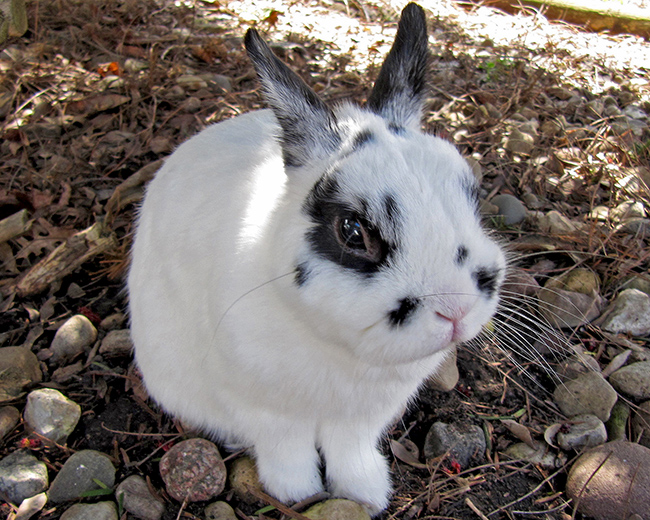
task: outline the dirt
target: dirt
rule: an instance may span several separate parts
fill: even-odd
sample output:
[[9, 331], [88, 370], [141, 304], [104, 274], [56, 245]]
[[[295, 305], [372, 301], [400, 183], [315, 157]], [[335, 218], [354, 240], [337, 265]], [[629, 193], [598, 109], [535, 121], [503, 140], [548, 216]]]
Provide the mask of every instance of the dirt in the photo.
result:
[[[397, 10], [382, 2], [203, 2], [59, 0], [29, 3], [29, 30], [22, 38], [9, 40], [0, 57], [0, 219], [26, 208], [32, 227], [1, 246], [0, 346], [27, 345], [40, 357], [45, 385], [57, 388], [82, 406], [82, 420], [64, 448], [27, 444], [36, 456], [47, 463], [52, 478], [73, 451], [91, 447], [112, 456], [118, 469], [117, 482], [131, 474], [143, 474], [168, 505], [164, 519], [203, 517], [203, 503], [182, 506], [166, 494], [156, 466], [165, 449], [189, 433], [146, 398], [130, 357], [105, 358], [92, 351], [85, 353], [83, 370], [62, 382], [51, 379], [56, 368], [44, 353], [59, 326], [73, 314], [83, 313], [97, 324], [126, 310], [123, 282], [140, 184], [124, 185], [140, 169], [169, 154], [180, 143], [209, 124], [261, 106], [258, 86], [240, 41], [246, 27], [254, 25], [263, 31], [277, 53], [329, 102], [347, 98], [362, 102], [394, 35]], [[598, 204], [611, 208], [627, 200], [648, 202], [647, 186], [632, 181], [648, 177], [650, 132], [617, 132], [607, 117], [594, 118], [585, 112], [585, 103], [610, 96], [618, 106], [650, 108], [650, 44], [637, 37], [585, 33], [574, 27], [550, 23], [538, 14], [514, 17], [488, 8], [430, 1], [432, 84], [426, 128], [450, 139], [481, 164], [483, 196], [535, 194], [538, 211], [556, 210], [581, 221]], [[502, 451], [518, 440], [500, 420], [514, 418], [542, 443], [545, 428], [562, 419], [549, 398], [557, 379], [540, 368], [539, 352], [533, 360], [521, 355], [534, 348], [498, 335], [459, 351], [460, 382], [451, 393], [426, 389], [387, 437], [396, 440], [410, 439], [421, 450], [428, 429], [434, 421], [481, 425], [489, 442], [486, 458], [479, 467], [457, 468], [448, 460], [433, 461], [427, 469], [391, 457], [396, 492], [384, 519], [475, 519], [482, 514], [494, 519], [518, 518], [565, 519], [575, 513], [562, 491], [567, 465], [551, 470], [538, 465], [508, 462]], [[551, 237], [528, 223], [513, 227], [488, 219], [518, 260], [539, 282], [579, 265], [591, 268], [600, 277], [603, 296], [611, 299], [626, 276], [649, 271], [648, 237], [615, 231], [612, 222], [594, 223], [587, 234]], [[89, 227], [100, 217], [118, 246], [88, 259], [38, 292], [16, 292], [16, 283], [75, 234]], [[570, 123], [553, 134], [539, 133], [533, 153], [508, 153], [502, 146], [514, 114], [543, 123], [564, 118]], [[563, 344], [580, 343], [605, 365], [630, 338], [612, 339], [592, 325], [562, 333]], [[223, 497], [238, 509], [239, 518], [282, 518], [278, 511], [256, 513], [260, 506], [241, 503], [227, 491]], [[2, 441], [0, 456], [24, 446], [29, 437], [22, 423]], [[42, 509], [38, 520], [56, 519], [65, 511], [66, 505]], [[547, 357], [554, 364], [567, 354], [557, 345]], [[572, 108], [565, 93], [584, 98], [584, 104]], [[530, 334], [542, 336], [533, 317]], [[648, 346], [645, 338], [632, 338], [638, 346]], [[7, 503], [0, 508], [6, 515], [14, 509]], [[23, 408], [24, 398], [8, 403]]]

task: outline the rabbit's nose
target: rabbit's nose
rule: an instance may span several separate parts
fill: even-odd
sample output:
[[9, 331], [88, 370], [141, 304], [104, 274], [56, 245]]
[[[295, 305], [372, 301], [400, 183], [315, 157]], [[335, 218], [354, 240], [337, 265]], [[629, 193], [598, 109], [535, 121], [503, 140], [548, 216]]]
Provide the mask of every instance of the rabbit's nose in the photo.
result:
[[470, 308], [457, 307], [452, 309], [446, 309], [442, 311], [436, 311], [436, 315], [443, 320], [450, 323], [452, 326], [452, 331], [451, 341], [454, 342], [459, 340], [463, 335], [463, 329], [462, 320], [469, 312]]

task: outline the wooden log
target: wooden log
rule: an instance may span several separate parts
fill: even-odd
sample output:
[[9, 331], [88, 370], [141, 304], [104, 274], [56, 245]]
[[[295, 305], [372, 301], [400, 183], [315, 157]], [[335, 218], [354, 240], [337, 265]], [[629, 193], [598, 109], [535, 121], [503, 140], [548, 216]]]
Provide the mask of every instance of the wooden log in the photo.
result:
[[481, 5], [497, 7], [511, 13], [523, 10], [525, 6], [532, 7], [538, 10], [548, 19], [560, 20], [581, 26], [591, 31], [608, 31], [612, 33], [623, 33], [634, 34], [650, 39], [650, 10], [631, 6], [615, 2], [607, 2], [599, 0], [480, 0]]
[[0, 221], [0, 244], [17, 237], [28, 231], [31, 227], [33, 221], [28, 219], [29, 215], [27, 210], [23, 209]]
[[106, 226], [103, 220], [98, 219], [92, 226], [72, 236], [56, 248], [45, 258], [32, 267], [17, 283], [15, 288], [18, 295], [27, 296], [40, 293], [48, 289], [51, 284], [69, 274], [86, 262], [97, 255], [118, 247], [118, 241], [111, 229]]

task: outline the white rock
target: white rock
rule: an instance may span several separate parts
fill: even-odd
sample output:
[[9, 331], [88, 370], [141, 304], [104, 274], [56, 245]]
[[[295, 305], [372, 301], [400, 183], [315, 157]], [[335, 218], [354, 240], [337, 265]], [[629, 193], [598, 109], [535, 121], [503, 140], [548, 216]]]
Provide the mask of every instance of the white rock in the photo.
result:
[[95, 340], [97, 336], [97, 330], [87, 317], [80, 315], [75, 315], [70, 318], [58, 329], [50, 347], [52, 354], [52, 361], [59, 363], [70, 361], [83, 353], [85, 348], [90, 346]]
[[607, 431], [604, 423], [598, 417], [588, 414], [573, 417], [570, 421], [564, 424], [568, 426], [567, 431], [562, 431], [557, 434], [557, 442], [560, 447], [566, 450], [572, 449], [577, 450], [587, 447], [599, 446], [607, 441]]
[[67, 438], [77, 425], [81, 415], [81, 407], [55, 389], [44, 388], [29, 392], [24, 412], [25, 421], [29, 429], [59, 444], [64, 443]]
[[23, 451], [15, 451], [2, 459], [0, 462], [0, 495], [3, 499], [18, 505], [24, 500], [40, 493], [47, 489], [48, 485], [48, 475], [47, 466], [32, 455]]

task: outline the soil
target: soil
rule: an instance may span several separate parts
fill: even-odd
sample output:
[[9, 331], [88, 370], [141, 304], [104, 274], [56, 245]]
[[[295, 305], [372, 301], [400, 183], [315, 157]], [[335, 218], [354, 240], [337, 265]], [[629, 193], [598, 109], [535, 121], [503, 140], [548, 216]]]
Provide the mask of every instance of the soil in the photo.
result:
[[[117, 482], [132, 474], [145, 475], [168, 506], [164, 519], [203, 517], [203, 503], [182, 506], [165, 494], [157, 462], [167, 447], [190, 434], [146, 397], [130, 357], [103, 358], [94, 349], [84, 355], [82, 370], [65, 379], [52, 379], [56, 369], [45, 353], [58, 327], [74, 313], [86, 314], [106, 334], [105, 319], [119, 320], [126, 306], [123, 282], [133, 228], [133, 215], [142, 187], [133, 176], [207, 125], [262, 106], [257, 83], [240, 41], [247, 26], [258, 26], [279, 55], [328, 101], [363, 101], [392, 40], [398, 13], [388, 3], [322, 0], [270, 2], [134, 0], [29, 2], [29, 30], [22, 38], [9, 40], [0, 55], [0, 220], [26, 208], [32, 227], [0, 246], [0, 346], [27, 345], [40, 357], [45, 386], [55, 387], [82, 406], [82, 419], [66, 446], [48, 447], [32, 442], [22, 423], [4, 439], [0, 457], [25, 445], [50, 468], [52, 478], [73, 451], [89, 448], [111, 454], [118, 469]], [[451, 140], [481, 164], [484, 199], [503, 193], [536, 195], [537, 211], [555, 210], [581, 221], [598, 205], [613, 208], [625, 201], [641, 201], [648, 211], [647, 174], [650, 163], [650, 132], [617, 132], [607, 117], [592, 118], [585, 110], [586, 103], [609, 96], [620, 107], [650, 108], [650, 45], [639, 37], [588, 33], [564, 24], [552, 24], [538, 14], [511, 16], [486, 7], [429, 1], [432, 52], [432, 91], [425, 123], [428, 129]], [[447, 459], [435, 460], [427, 469], [391, 457], [396, 492], [383, 519], [580, 518], [563, 492], [568, 464], [575, 453], [559, 454], [557, 469], [508, 461], [502, 451], [518, 440], [500, 420], [515, 419], [542, 443], [545, 428], [563, 420], [550, 399], [557, 377], [541, 368], [542, 355], [554, 364], [566, 355], [563, 345], [580, 343], [605, 365], [630, 338], [614, 339], [592, 325], [552, 334], [533, 318], [526, 333], [553, 338], [554, 350], [546, 354], [498, 334], [459, 351], [460, 383], [449, 393], [426, 388], [387, 438], [412, 441], [420, 449], [433, 421], [481, 425], [489, 442], [485, 461], [471, 468], [459, 468]], [[589, 232], [573, 236], [548, 236], [529, 223], [507, 227], [493, 218], [490, 223], [516, 257], [516, 264], [543, 280], [580, 265], [598, 272], [604, 298], [612, 298], [626, 276], [649, 271], [648, 237], [615, 231], [613, 222], [594, 223]], [[25, 275], [78, 232], [100, 219], [117, 245], [65, 270], [44, 288], [16, 290]], [[504, 150], [503, 141], [513, 115], [540, 122], [565, 121], [554, 135], [540, 133], [532, 153], [518, 154]], [[260, 506], [242, 503], [226, 490], [222, 498], [237, 508], [239, 518], [283, 518], [278, 511], [257, 512]], [[57, 519], [67, 506], [47, 506], [36, 516], [41, 520]], [[645, 338], [631, 338], [638, 346], [648, 346]], [[8, 402], [22, 410], [25, 399]], [[10, 514], [12, 506], [4, 503], [1, 513]]]

